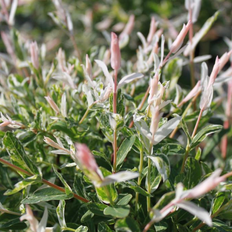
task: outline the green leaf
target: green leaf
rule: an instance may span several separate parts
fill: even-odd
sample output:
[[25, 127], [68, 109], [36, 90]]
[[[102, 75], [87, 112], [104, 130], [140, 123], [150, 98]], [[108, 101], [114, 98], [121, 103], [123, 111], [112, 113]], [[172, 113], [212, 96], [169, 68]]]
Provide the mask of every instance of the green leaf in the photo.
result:
[[[112, 184], [102, 187], [97, 188], [96, 186], [96, 189], [97, 195], [99, 199], [103, 202], [107, 204], [111, 203], [110, 202], [108, 194], [110, 195], [113, 202], [115, 202], [117, 199], [118, 195], [116, 190], [114, 184]], [[111, 175], [111, 172], [110, 172], [106, 169], [102, 167], [100, 167], [101, 170], [104, 177]]]
[[23, 222], [20, 221], [19, 216], [17, 216], [9, 214], [1, 214], [0, 217], [0, 230], [3, 231], [9, 231], [14, 230], [14, 231], [18, 230], [23, 231], [26, 227], [27, 229], [27, 225]]
[[197, 150], [195, 157], [196, 160], [199, 161], [200, 161], [201, 157], [202, 151], [200, 147], [198, 147]]
[[170, 174], [170, 167], [169, 160], [166, 155], [162, 154], [158, 154], [160, 155], [150, 156], [147, 157], [150, 158], [160, 174], [162, 177], [164, 182], [165, 181], [168, 179], [168, 178]]
[[64, 179], [61, 173], [58, 172], [54, 167], [53, 165], [53, 169], [55, 173], [60, 180], [63, 184], [65, 187], [65, 192], [68, 196], [72, 197], [73, 195], [72, 189], [70, 187]]
[[77, 232], [88, 232], [88, 227], [84, 226], [80, 225], [82, 226], [80, 226], [74, 231]]
[[162, 179], [161, 175], [156, 176], [158, 177], [154, 177], [156, 178], [152, 181], [151, 186], [151, 192], [153, 192], [158, 189], [159, 186], [162, 180]]
[[140, 194], [144, 196], [150, 196], [150, 194], [139, 186], [135, 186], [131, 185], [129, 187], [135, 191], [135, 192]]
[[117, 152], [117, 167], [124, 161], [127, 155], [131, 149], [135, 141], [136, 136], [135, 135], [133, 136], [129, 137], [131, 138], [126, 138], [122, 143]]
[[89, 210], [90, 211], [94, 214], [100, 216], [105, 216], [103, 212], [104, 210], [107, 206], [107, 205], [96, 203], [89, 203], [88, 202], [87, 207]]
[[[162, 221], [160, 222], [155, 223], [154, 227], [155, 225], [155, 228], [156, 232], [164, 232], [168, 230], [168, 224]], [[178, 230], [182, 232], [184, 231]]]
[[212, 214], [216, 213], [220, 208], [225, 200], [225, 192], [218, 192], [215, 197], [213, 202], [212, 209]]
[[68, 227], [66, 226], [65, 217], [65, 204], [66, 204], [64, 200], [60, 200], [59, 204], [56, 209], [57, 216], [59, 223], [61, 227]]
[[66, 195], [66, 194], [58, 190], [48, 187], [49, 188], [42, 189], [37, 191], [32, 194], [31, 194], [24, 199], [22, 200], [22, 204], [35, 204], [41, 202], [55, 200], [63, 200], [70, 199], [71, 197]]
[[194, 158], [190, 157], [186, 160], [185, 167], [185, 171], [184, 180], [182, 181], [185, 187], [188, 189], [192, 188], [197, 185], [201, 181], [202, 175], [202, 171], [200, 163]]
[[136, 223], [138, 222], [129, 217], [126, 218], [122, 219], [119, 219], [115, 224], [115, 228], [116, 232], [140, 232], [141, 230], [138, 223]]
[[101, 221], [98, 225], [97, 232], [112, 232], [112, 231], [108, 226], [106, 223], [102, 222]]
[[3, 194], [6, 195], [10, 195], [14, 194], [27, 187], [33, 184], [41, 181], [41, 178], [40, 178], [36, 175], [29, 177], [21, 181], [14, 185], [14, 189], [12, 190], [8, 190]]
[[29, 157], [26, 153], [21, 142], [17, 139], [13, 133], [9, 132], [7, 132], [3, 139], [3, 143], [6, 148], [7, 151], [10, 156], [11, 159], [14, 164], [30, 172], [30, 173], [39, 175], [40, 174], [36, 166]]
[[128, 216], [128, 215], [130, 211], [130, 206], [128, 205], [124, 205], [126, 206], [115, 206], [113, 207], [109, 206], [105, 208], [103, 212], [104, 212], [105, 215], [109, 215], [117, 218], [123, 218], [127, 216]]
[[[159, 200], [153, 208], [154, 209], [161, 209], [165, 206], [172, 200], [175, 198], [175, 192], [169, 192], [165, 194], [164, 194]], [[152, 218], [153, 216], [152, 214], [152, 216], [150, 215]]]
[[127, 205], [131, 199], [133, 197], [131, 196], [133, 195], [129, 194], [125, 196], [117, 202], [117, 205]]
[[63, 121], [59, 121], [55, 123], [51, 125], [52, 126], [48, 129], [50, 130], [54, 130], [61, 131], [68, 135], [69, 137], [74, 138], [75, 138], [75, 134], [73, 133], [72, 129], [68, 128], [67, 124], [65, 124], [67, 123]]
[[163, 73], [164, 81], [170, 81], [170, 88], [171, 90], [174, 89], [182, 72], [182, 60], [178, 58], [175, 58], [167, 63], [164, 68]]
[[202, 142], [207, 136], [213, 133], [219, 132], [222, 128], [222, 126], [220, 125], [208, 125], [208, 126], [204, 128], [197, 133], [192, 140], [191, 144], [190, 145], [191, 149], [195, 148], [198, 144]]
[[216, 219], [214, 219], [213, 222], [213, 228], [215, 228], [220, 232], [230, 232], [232, 231], [232, 227], [227, 225], [226, 223], [220, 220]]
[[226, 129], [222, 128], [222, 130], [218, 133], [212, 136], [212, 138], [209, 138], [208, 142], [207, 142], [205, 147], [204, 148], [202, 156], [202, 159], [205, 159], [208, 154], [212, 152], [212, 151], [220, 142], [224, 135], [227, 135], [225, 134], [229, 133], [230, 129]]

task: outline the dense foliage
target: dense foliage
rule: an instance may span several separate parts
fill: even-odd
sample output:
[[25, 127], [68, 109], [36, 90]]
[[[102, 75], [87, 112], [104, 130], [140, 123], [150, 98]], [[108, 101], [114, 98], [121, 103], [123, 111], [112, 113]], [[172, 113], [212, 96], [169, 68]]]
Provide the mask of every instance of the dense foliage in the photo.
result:
[[[147, 0], [142, 8], [142, 1], [135, 1], [129, 6], [127, 1], [103, 2], [88, 1], [75, 5], [72, 1], [63, 3], [59, 0], [47, 1], [12, 1], [2, 0], [0, 13], [2, 46], [3, 50], [0, 54], [0, 110], [1, 114], [0, 129], [0, 231], [87, 231], [91, 232], [118, 231], [184, 231], [231, 231], [231, 209], [232, 205], [230, 176], [232, 176], [231, 149], [231, 142], [232, 58], [232, 41], [226, 37], [218, 42], [223, 49], [204, 49], [204, 40], [213, 40], [217, 20], [230, 23], [225, 10], [232, 5], [226, 1], [222, 5], [222, 13], [218, 11], [208, 15], [220, 3], [215, 1], [206, 14], [205, 1], [195, 0], [177, 1], [175, 9], [171, 0], [156, 4]], [[36, 5], [39, 17], [32, 17], [31, 13]], [[229, 27], [224, 27], [225, 35], [230, 35]], [[178, 16], [180, 7], [185, 13]], [[205, 51], [213, 53], [205, 55]], [[177, 16], [171, 20], [165, 19]], [[225, 18], [220, 17], [224, 12]], [[27, 35], [30, 28], [31, 35]], [[27, 22], [28, 18], [34, 19]]]

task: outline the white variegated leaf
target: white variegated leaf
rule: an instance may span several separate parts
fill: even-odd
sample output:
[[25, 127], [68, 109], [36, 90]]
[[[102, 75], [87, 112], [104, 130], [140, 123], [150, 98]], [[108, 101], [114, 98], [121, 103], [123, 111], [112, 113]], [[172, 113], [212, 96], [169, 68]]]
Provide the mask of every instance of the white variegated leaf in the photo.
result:
[[137, 34], [143, 45], [144, 50], [146, 47], [146, 43], [147, 45], [146, 40], [142, 33], [141, 32], [137, 32]]
[[193, 51], [199, 42], [209, 30], [212, 25], [217, 18], [217, 17], [219, 13], [220, 12], [216, 12], [213, 16], [208, 19], [202, 27], [199, 32], [196, 33], [192, 40], [192, 44], [188, 43], [188, 44], [184, 52], [185, 57], [186, 56], [190, 54], [190, 53], [192, 49]]
[[103, 61], [99, 60], [95, 60], [95, 61], [102, 70], [106, 78], [108, 83], [110, 83], [111, 86], [114, 90], [114, 83], [113, 78], [110, 74], [106, 65]]
[[123, 172], [119, 172], [115, 174], [110, 175], [104, 178], [101, 184], [100, 183], [100, 187], [111, 184], [112, 183], [119, 182], [123, 182], [127, 181], [131, 179], [137, 178], [139, 175], [138, 173], [127, 171], [121, 171]]
[[143, 77], [143, 74], [137, 73], [134, 73], [130, 74], [124, 77], [119, 81], [118, 85], [118, 89], [122, 87], [122, 86], [131, 82], [135, 80], [139, 79]]
[[45, 232], [46, 226], [47, 225], [48, 213], [47, 207], [45, 207], [44, 213], [40, 222], [37, 229], [37, 232]]
[[67, 104], [66, 99], [66, 95], [64, 92], [61, 99], [61, 110], [60, 108], [61, 112], [61, 113], [63, 117], [67, 117], [67, 106], [66, 102]]
[[196, 63], [200, 63], [207, 60], [211, 59], [213, 57], [210, 55], [202, 55], [204, 56], [199, 56], [194, 58], [193, 62]]
[[8, 22], [10, 25], [14, 25], [14, 20], [16, 9], [17, 11], [18, 0], [13, 0], [12, 4], [11, 5], [11, 9]]
[[194, 215], [204, 222], [209, 226], [212, 226], [212, 220], [209, 213], [203, 208], [198, 206], [195, 204], [191, 202], [185, 201], [182, 202], [177, 204], [178, 207], [183, 209]]
[[160, 142], [161, 141], [171, 133], [178, 125], [181, 119], [181, 117], [179, 116], [176, 117], [170, 120], [160, 127], [157, 131], [155, 135], [155, 137], [153, 143], [154, 145]]
[[163, 182], [167, 180], [169, 175], [170, 175], [170, 165], [168, 162], [167, 164], [168, 160], [166, 157], [166, 161], [167, 161], [166, 163], [162, 157], [163, 155], [161, 156], [148, 156], [148, 158], [150, 158], [156, 167], [161, 176], [163, 180]]

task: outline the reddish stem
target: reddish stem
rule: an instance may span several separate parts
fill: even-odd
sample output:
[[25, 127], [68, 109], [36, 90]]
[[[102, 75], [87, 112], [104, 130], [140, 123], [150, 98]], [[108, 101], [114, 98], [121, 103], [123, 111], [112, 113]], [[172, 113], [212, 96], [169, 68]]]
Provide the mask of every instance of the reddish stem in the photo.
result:
[[[8, 166], [17, 171], [25, 174], [29, 176], [30, 176], [34, 175], [29, 172], [13, 164], [12, 164], [5, 160], [1, 158], [0, 157], [0, 162]], [[42, 179], [42, 182], [47, 185], [64, 193], [65, 193], [65, 189], [50, 182], [44, 179]], [[74, 198], [75, 198], [83, 202], [89, 202], [88, 200], [74, 193], [73, 192]]]

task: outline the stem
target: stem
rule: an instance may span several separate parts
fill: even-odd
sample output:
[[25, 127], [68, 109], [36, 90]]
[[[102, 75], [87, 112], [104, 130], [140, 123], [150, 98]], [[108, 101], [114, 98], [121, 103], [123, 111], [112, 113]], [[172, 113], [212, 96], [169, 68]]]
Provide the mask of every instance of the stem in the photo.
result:
[[21, 214], [16, 212], [11, 211], [4, 209], [0, 209], [0, 212], [14, 215], [21, 216]]
[[[113, 100], [113, 113], [116, 114], [117, 112], [117, 70], [114, 70], [114, 83]], [[115, 129], [114, 131], [113, 138], [114, 136], [113, 145], [114, 154], [113, 159], [113, 173], [117, 172], [116, 171], [117, 161], [117, 129]]]
[[196, 123], [194, 130], [191, 137], [192, 139], [194, 137], [197, 131], [198, 126], [201, 118], [202, 117], [203, 109], [201, 109]]
[[90, 109], [91, 109], [91, 106], [89, 107], [88, 108], [83, 116], [79, 122], [79, 125], [82, 124], [83, 120], [84, 121], [88, 114]]
[[[1, 158], [0, 157], [0, 162], [8, 166], [17, 171], [25, 174], [29, 176], [30, 176], [34, 175], [29, 172], [13, 164], [12, 164], [5, 160]], [[64, 193], [65, 193], [65, 189], [50, 182], [44, 179], [42, 179], [42, 182], [47, 185]], [[89, 202], [88, 200], [74, 193], [73, 194], [74, 198], [75, 198], [83, 202]]]
[[[139, 170], [138, 185], [139, 187], [141, 185], [141, 181], [143, 179], [141, 178], [143, 167], [143, 148], [141, 148], [140, 151], [140, 157]], [[139, 194], [137, 191], [136, 196], [136, 206], [138, 203], [139, 198]]]
[[[147, 191], [149, 195], [147, 198], [147, 210], [149, 213], [150, 209], [151, 201], [150, 197], [151, 189], [151, 182], [150, 184], [151, 180], [151, 161], [149, 157], [148, 160], [148, 167], [147, 182]], [[150, 142], [149, 153], [149, 155], [151, 155], [153, 144], [154, 143]], [[153, 133], [152, 140], [153, 141], [154, 141], [154, 137], [155, 133]]]

